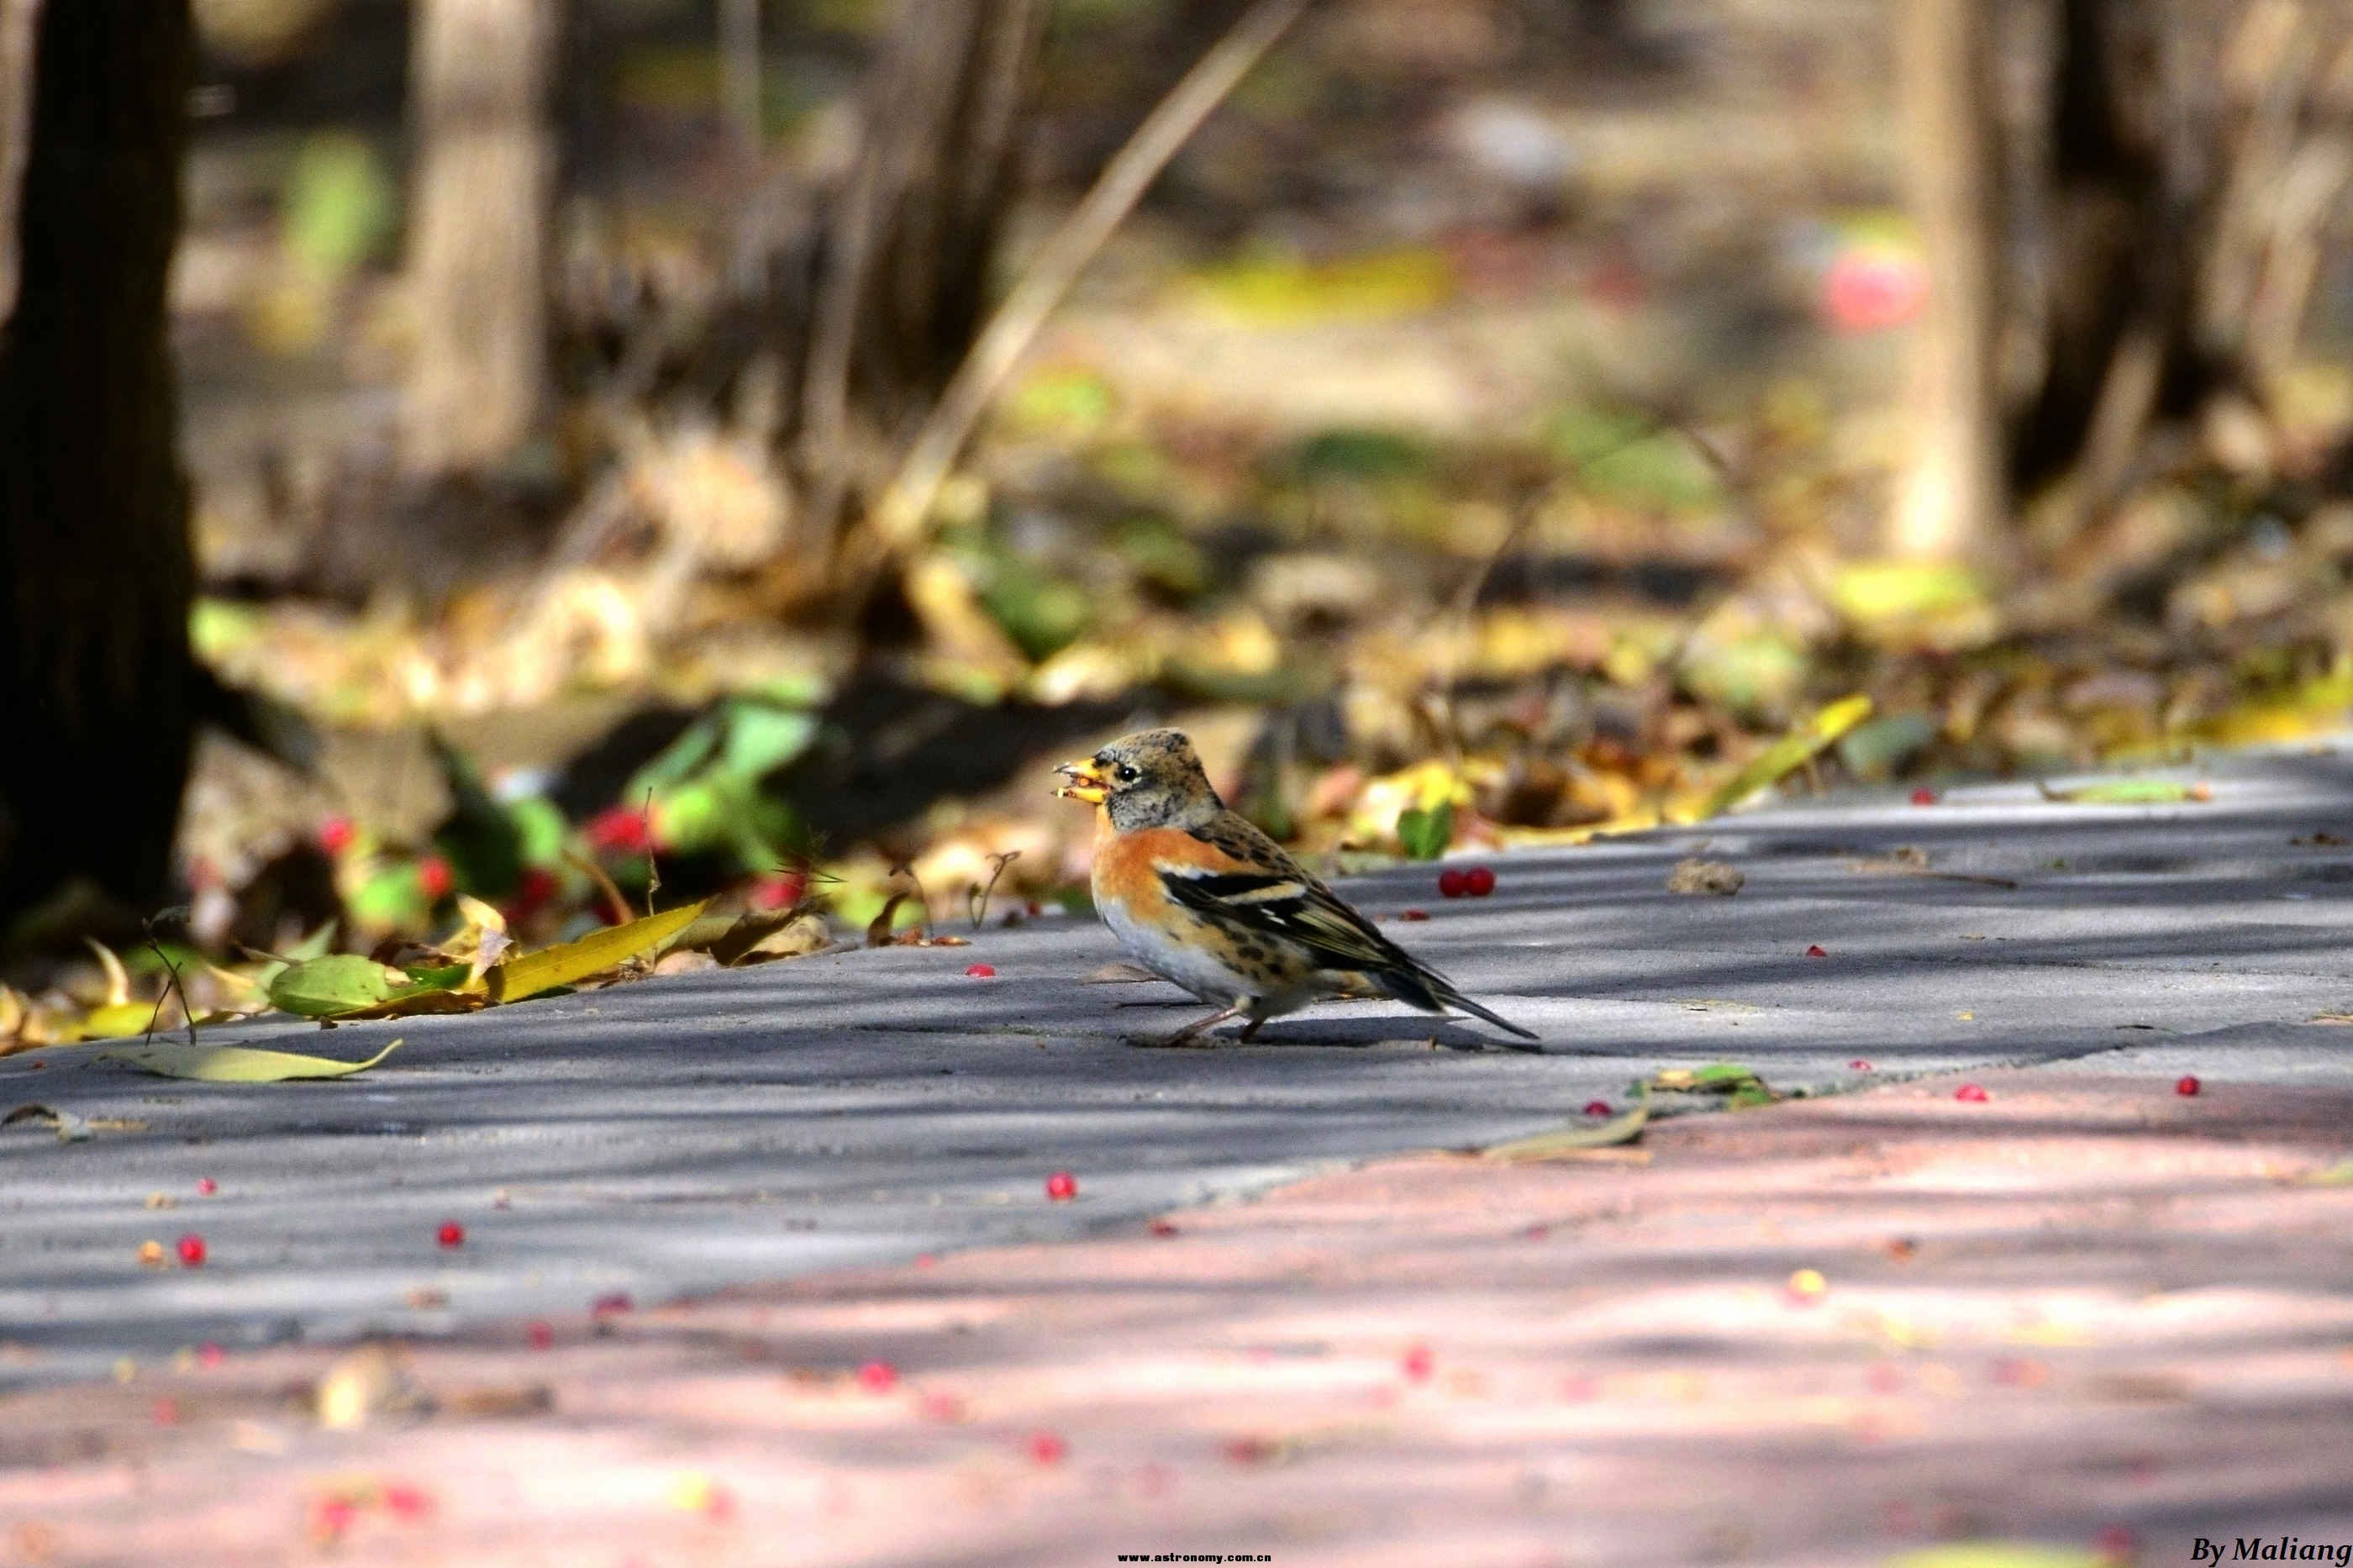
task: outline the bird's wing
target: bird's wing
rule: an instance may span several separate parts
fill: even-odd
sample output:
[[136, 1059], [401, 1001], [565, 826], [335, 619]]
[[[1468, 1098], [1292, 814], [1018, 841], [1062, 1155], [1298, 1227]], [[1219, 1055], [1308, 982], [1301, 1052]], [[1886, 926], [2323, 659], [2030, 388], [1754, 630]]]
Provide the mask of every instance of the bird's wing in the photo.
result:
[[1344, 971], [1382, 971], [1416, 967], [1410, 958], [1314, 878], [1294, 865], [1285, 868], [1218, 870], [1190, 867], [1166, 867], [1159, 874], [1171, 897], [1186, 908], [1239, 930], [1279, 937], [1308, 948], [1317, 968]]

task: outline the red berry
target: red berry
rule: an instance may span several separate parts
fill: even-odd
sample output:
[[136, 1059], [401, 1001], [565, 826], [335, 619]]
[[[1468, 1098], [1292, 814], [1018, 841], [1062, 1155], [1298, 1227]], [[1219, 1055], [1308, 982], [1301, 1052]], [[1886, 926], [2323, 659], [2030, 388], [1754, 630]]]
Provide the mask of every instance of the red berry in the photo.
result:
[[1273, 1458], [1278, 1451], [1278, 1447], [1272, 1440], [1261, 1436], [1249, 1436], [1228, 1439], [1222, 1446], [1223, 1456], [1229, 1462], [1239, 1465], [1252, 1465], [1264, 1462]]
[[939, 1260], [936, 1255], [929, 1253], [917, 1255], [913, 1260], [914, 1266], [919, 1268], [928, 1269], [937, 1267]]
[[433, 1506], [430, 1495], [416, 1486], [401, 1483], [394, 1483], [385, 1487], [380, 1495], [385, 1509], [396, 1518], [413, 1522], [423, 1519], [432, 1513]]
[[1417, 908], [1409, 908], [1399, 912], [1398, 919], [1404, 922], [1427, 921], [1430, 917], [1426, 910]]
[[600, 1317], [626, 1313], [633, 1310], [633, 1300], [628, 1292], [610, 1292], [596, 1298], [592, 1303], [590, 1309], [592, 1316]]
[[1805, 951], [1805, 956], [1811, 958], [1825, 958], [1829, 955], [1826, 950], [1819, 944], [1810, 944]]
[[1980, 1103], [1988, 1101], [1989, 1098], [1987, 1090], [1974, 1083], [1965, 1083], [1955, 1091], [1954, 1097], [1957, 1100], [1972, 1103]]
[[196, 1359], [199, 1365], [208, 1369], [219, 1366], [226, 1360], [226, 1351], [216, 1342], [207, 1342], [197, 1347]]
[[1400, 1367], [1405, 1378], [1416, 1383], [1427, 1381], [1434, 1372], [1434, 1354], [1425, 1342], [1417, 1342], [1407, 1350], [1401, 1360]]
[[428, 899], [437, 900], [449, 894], [455, 888], [454, 874], [448, 861], [439, 856], [428, 856], [417, 862], [417, 875], [420, 888]]
[[453, 1249], [462, 1246], [466, 1238], [465, 1229], [460, 1223], [451, 1220], [441, 1224], [437, 1232], [437, 1239], [439, 1246], [446, 1249]]
[[1867, 1058], [1852, 1058], [1848, 1065], [1851, 1070], [1868, 1073], [1875, 1070], [1874, 1065]]
[[178, 1424], [181, 1418], [179, 1405], [170, 1397], [158, 1397], [152, 1403], [151, 1413], [154, 1424], [160, 1426], [174, 1426]]
[[1066, 1202], [1074, 1199], [1078, 1191], [1078, 1184], [1074, 1174], [1067, 1171], [1058, 1171], [1050, 1174], [1045, 1183], [1045, 1192], [1049, 1199], [1055, 1202]]
[[543, 1320], [535, 1320], [529, 1324], [527, 1331], [527, 1340], [533, 1350], [543, 1351], [551, 1349], [554, 1342], [554, 1332], [551, 1324]]
[[181, 1237], [176, 1243], [177, 1255], [184, 1266], [191, 1268], [201, 1267], [207, 1259], [207, 1247], [201, 1235], [188, 1234]]
[[546, 868], [534, 866], [524, 869], [518, 882], [513, 902], [517, 911], [526, 915], [535, 912], [552, 900], [559, 889], [560, 884], [553, 872]]
[[206, 1196], [216, 1195], [217, 1190], [217, 1184], [214, 1178], [201, 1177], [195, 1182], [195, 1190], [198, 1195]]
[[967, 966], [965, 973], [967, 977], [982, 979], [994, 978], [997, 973], [993, 966], [985, 963], [976, 963]]
[[1151, 1236], [1160, 1238], [1168, 1238], [1176, 1237], [1180, 1234], [1179, 1227], [1173, 1222], [1165, 1218], [1155, 1218], [1148, 1223], [1147, 1230]]
[[1583, 1115], [1607, 1117], [1612, 1114], [1612, 1108], [1609, 1102], [1598, 1099], [1588, 1101], [1583, 1108]]
[[748, 900], [753, 908], [765, 910], [788, 907], [799, 901], [806, 890], [807, 878], [799, 873], [781, 873], [759, 879], [752, 884]]
[[1033, 1434], [1028, 1440], [1027, 1450], [1032, 1460], [1042, 1466], [1060, 1465], [1068, 1456], [1068, 1445], [1062, 1437], [1050, 1431], [1040, 1431]]
[[2129, 1527], [2120, 1524], [2111, 1524], [2101, 1529], [2094, 1537], [2094, 1549], [2105, 1562], [2121, 1564], [2132, 1563], [2137, 1555], [2139, 1544], [2137, 1536]]
[[1915, 806], [1926, 806], [1937, 804], [1939, 796], [1936, 791], [1926, 786], [1915, 787], [1910, 795], [1910, 803]]
[[1527, 1226], [1520, 1233], [1524, 1239], [1541, 1240], [1547, 1238], [1550, 1233], [1550, 1228], [1548, 1225], [1539, 1223]]
[[583, 837], [593, 849], [604, 853], [632, 855], [642, 854], [656, 846], [649, 812], [627, 805], [615, 805], [590, 818], [582, 827]]
[[2185, 1075], [2176, 1082], [2175, 1090], [2178, 1095], [2184, 1097], [2194, 1097], [2200, 1093], [2202, 1086], [2200, 1079], [2193, 1075]]
[[1467, 875], [1460, 868], [1449, 868], [1440, 874], [1438, 880], [1438, 889], [1441, 895], [1448, 899], [1457, 899], [1464, 896], [1467, 890]]
[[919, 1406], [922, 1415], [929, 1421], [954, 1422], [963, 1420], [965, 1412], [963, 1399], [955, 1394], [940, 1391], [933, 1391], [923, 1394]]
[[322, 1540], [332, 1540], [340, 1537], [348, 1531], [356, 1520], [358, 1512], [357, 1504], [349, 1497], [332, 1496], [319, 1499], [311, 1511], [311, 1534]]
[[1463, 875], [1463, 886], [1466, 895], [1473, 897], [1486, 897], [1493, 892], [1496, 883], [1495, 874], [1489, 867], [1476, 866], [1466, 870]]
[[857, 1373], [858, 1383], [868, 1392], [878, 1394], [889, 1392], [898, 1382], [899, 1374], [894, 1365], [887, 1361], [873, 1360], [861, 1364]]
[[316, 834], [316, 840], [320, 848], [330, 856], [339, 856], [351, 847], [356, 837], [356, 827], [351, 817], [339, 814], [329, 816], [321, 822]]

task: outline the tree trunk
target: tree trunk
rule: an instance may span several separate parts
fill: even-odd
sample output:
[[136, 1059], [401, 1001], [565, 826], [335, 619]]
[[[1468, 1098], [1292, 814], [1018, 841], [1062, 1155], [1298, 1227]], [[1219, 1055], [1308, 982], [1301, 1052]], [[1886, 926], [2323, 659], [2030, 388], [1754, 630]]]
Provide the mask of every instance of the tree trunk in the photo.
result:
[[427, 478], [481, 469], [500, 462], [535, 428], [546, 384], [546, 237], [553, 152], [548, 113], [549, 68], [557, 35], [554, 0], [419, 0], [412, 85], [417, 143], [412, 188], [410, 286], [416, 336], [403, 417], [403, 459], [411, 474]]
[[[51, 0], [33, 33], [30, 125], [17, 207], [15, 308], [0, 331], [0, 689], [7, 693], [7, 764], [0, 777], [0, 926], [62, 883], [81, 875], [133, 905], [151, 899], [164, 881], [189, 757], [192, 668], [186, 633], [193, 577], [185, 489], [175, 455], [176, 394], [167, 343], [167, 272], [177, 232], [194, 40], [187, 0]], [[0, 82], [0, 100], [20, 101], [23, 81]]]
[[1892, 506], [1886, 548], [1897, 557], [1951, 561], [1989, 559], [1999, 552], [2005, 510], [1998, 360], [2002, 245], [1997, 197], [2000, 154], [1991, 33], [1982, 0], [1908, 0], [1900, 26], [1900, 81], [1915, 206], [1929, 278], [1929, 299], [1915, 348], [1911, 395], [1913, 451]]

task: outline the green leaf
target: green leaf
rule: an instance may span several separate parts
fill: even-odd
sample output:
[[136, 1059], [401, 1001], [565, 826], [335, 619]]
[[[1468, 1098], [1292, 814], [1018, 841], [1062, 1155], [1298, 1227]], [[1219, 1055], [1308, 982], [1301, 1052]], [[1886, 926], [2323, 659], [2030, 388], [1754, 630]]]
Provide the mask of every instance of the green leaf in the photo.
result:
[[691, 722], [671, 742], [638, 769], [624, 790], [623, 802], [633, 805], [641, 801], [649, 791], [659, 793], [685, 783], [712, 756], [720, 741], [720, 725], [716, 712], [710, 712]]
[[1870, 716], [1873, 704], [1870, 696], [1856, 694], [1827, 705], [1782, 737], [1708, 796], [1702, 811], [1704, 817], [1719, 816], [1800, 768]]
[[1409, 807], [1400, 812], [1397, 826], [1397, 834], [1409, 858], [1417, 860], [1433, 860], [1443, 855], [1451, 843], [1453, 824], [1453, 807], [1451, 801], [1440, 803], [1434, 809]]
[[2126, 779], [2106, 781], [2064, 789], [2055, 789], [2038, 784], [2038, 791], [2045, 800], [2072, 804], [2107, 805], [2162, 805], [2211, 802], [2213, 795], [2211, 786], [2202, 783], [2193, 784], [2151, 779]]
[[1635, 1106], [1597, 1127], [1577, 1126], [1537, 1134], [1491, 1146], [1482, 1152], [1485, 1158], [1510, 1163], [1533, 1163], [1579, 1151], [1627, 1144], [1638, 1140], [1647, 1122], [1651, 1100], [1648, 1083], [1637, 1087]]
[[389, 1000], [399, 984], [385, 966], [360, 954], [334, 954], [303, 961], [290, 965], [269, 983], [266, 994], [273, 1005], [283, 1011], [309, 1017], [330, 1017]]
[[1909, 1552], [1886, 1559], [1883, 1568], [2116, 1568], [2116, 1559], [2110, 1554], [2081, 1548], [2018, 1542], [1950, 1542]]
[[753, 783], [805, 752], [817, 737], [818, 722], [810, 714], [740, 700], [729, 704], [720, 765], [729, 773]]
[[101, 1051], [99, 1059], [119, 1060], [141, 1071], [162, 1077], [215, 1082], [254, 1083], [338, 1078], [351, 1075], [377, 1065], [404, 1042], [396, 1037], [370, 1058], [353, 1061], [248, 1047], [158, 1044]]
[[481, 984], [494, 1002], [513, 1003], [558, 986], [573, 984], [659, 947], [687, 929], [705, 910], [707, 899], [591, 933], [571, 942], [560, 944], [505, 962], [488, 971]]

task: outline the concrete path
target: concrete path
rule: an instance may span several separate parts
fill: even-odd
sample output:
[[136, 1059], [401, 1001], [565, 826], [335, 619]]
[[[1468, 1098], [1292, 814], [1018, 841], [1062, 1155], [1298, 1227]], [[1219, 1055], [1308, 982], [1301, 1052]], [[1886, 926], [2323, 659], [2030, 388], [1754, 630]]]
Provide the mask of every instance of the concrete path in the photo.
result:
[[[2309, 1020], [2353, 1010], [2353, 757], [2339, 750], [2241, 759], [2186, 776], [2212, 781], [2211, 802], [2147, 808], [2051, 804], [2024, 784], [1958, 789], [1926, 808], [1892, 798], [1776, 811], [1580, 849], [1494, 858], [1500, 887], [1485, 900], [1440, 900], [1426, 867], [1357, 879], [1345, 889], [1372, 913], [1426, 908], [1430, 920], [1389, 928], [1474, 994], [1544, 1036], [1540, 1050], [1508, 1049], [1479, 1029], [1371, 1003], [1338, 1005], [1269, 1026], [1263, 1045], [1198, 1053], [1137, 1050], [1122, 1035], [1164, 1031], [1191, 1013], [1120, 1005], [1174, 995], [1159, 987], [1081, 984], [1114, 949], [1092, 921], [982, 932], [971, 947], [857, 952], [660, 981], [477, 1015], [290, 1035], [297, 1048], [362, 1054], [398, 1032], [406, 1048], [360, 1079], [237, 1089], [142, 1079], [75, 1048], [0, 1060], [0, 1110], [28, 1101], [145, 1126], [67, 1145], [21, 1125], [0, 1136], [0, 1378], [18, 1386], [165, 1358], [180, 1348], [448, 1332], [493, 1320], [575, 1312], [617, 1293], [647, 1306], [687, 1293], [975, 1247], [1069, 1238], [1385, 1153], [1481, 1143], [1554, 1125], [1661, 1067], [1737, 1058], [1779, 1087], [1820, 1091], [1913, 1075], [2032, 1063], [2052, 1073], [2199, 1074], [2211, 1082], [2353, 1088], [2353, 1031]], [[1735, 898], [1669, 895], [1668, 868], [1693, 852], [1729, 860], [1748, 876]], [[141, 1242], [202, 1235], [204, 1267], [142, 1268]], [[1048, 1202], [1045, 1176], [1066, 1168], [1081, 1182], [1077, 1202]], [[462, 1248], [436, 1245], [448, 1220], [466, 1227]]]

